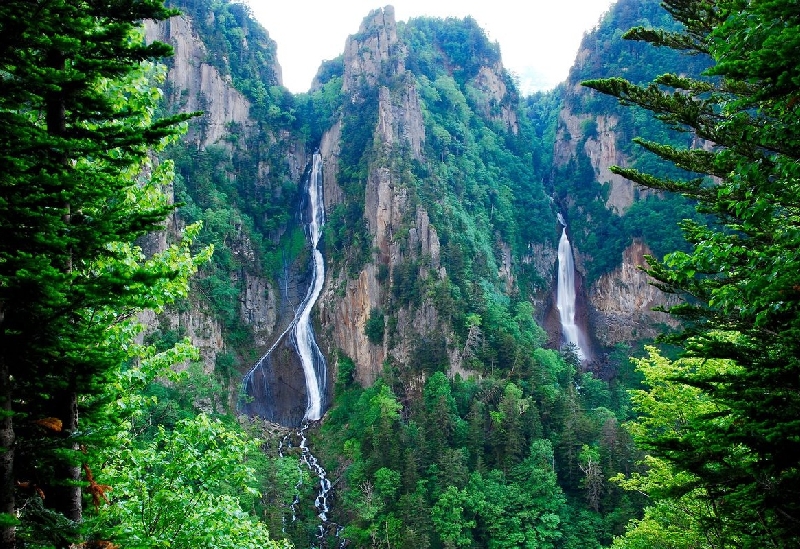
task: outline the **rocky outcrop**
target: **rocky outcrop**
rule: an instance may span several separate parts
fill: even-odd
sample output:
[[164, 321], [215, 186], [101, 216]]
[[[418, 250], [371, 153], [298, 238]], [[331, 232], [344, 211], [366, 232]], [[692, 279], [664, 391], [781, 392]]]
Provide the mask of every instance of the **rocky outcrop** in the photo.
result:
[[[380, 373], [387, 354], [386, 345], [375, 345], [368, 340], [365, 333], [365, 326], [372, 310], [378, 308], [381, 303], [382, 289], [377, 279], [375, 265], [367, 264], [361, 272], [356, 280], [347, 280], [342, 272], [334, 277], [329, 277], [319, 303], [319, 313], [322, 324], [332, 328], [331, 335], [334, 347], [340, 349], [356, 363], [355, 380], [365, 386], [371, 385]], [[345, 286], [342, 292], [335, 290], [340, 285]]]
[[548, 280], [555, 271], [557, 260], [557, 249], [555, 246], [542, 243], [530, 243], [528, 247], [527, 251], [521, 259], [521, 263], [527, 265], [532, 264], [536, 273], [542, 280]]
[[[559, 123], [554, 151], [554, 163], [558, 166], [566, 165], [578, 152], [578, 147], [583, 143], [582, 153], [588, 157], [594, 170], [597, 181], [611, 185], [605, 207], [621, 215], [641, 196], [648, 191], [638, 187], [632, 182], [610, 171], [611, 166], [627, 166], [627, 160], [618, 147], [619, 136], [616, 130], [618, 118], [612, 115], [573, 114], [567, 106], [559, 113]], [[572, 93], [579, 93], [574, 88]]]
[[340, 151], [341, 129], [342, 125], [341, 121], [337, 121], [330, 129], [323, 134], [320, 146], [320, 151], [323, 161], [323, 198], [326, 211], [330, 211], [334, 205], [341, 203], [344, 198], [343, 192], [337, 181], [337, 170], [336, 168]]
[[618, 136], [615, 130], [618, 120], [613, 116], [598, 116], [595, 120], [594, 135], [587, 138], [584, 149], [597, 173], [598, 181], [610, 184], [610, 190], [605, 204], [607, 209], [623, 214], [633, 204], [641, 190], [631, 181], [611, 172], [610, 167], [615, 165], [624, 167], [627, 163], [626, 159], [617, 149]]
[[405, 73], [402, 86], [398, 92], [392, 94], [386, 86], [381, 86], [379, 90], [379, 114], [377, 130], [383, 138], [385, 145], [390, 146], [397, 144], [408, 145], [415, 159], [421, 159], [422, 153], [422, 148], [425, 138], [425, 132], [418, 94], [413, 76], [409, 73]]
[[[406, 261], [419, 260], [419, 278], [446, 276], [440, 264], [440, 244], [436, 230], [424, 208], [411, 202], [406, 182], [393, 164], [405, 150], [413, 158], [422, 160], [425, 135], [423, 117], [414, 77], [404, 69], [405, 51], [398, 40], [393, 8], [372, 11], [363, 22], [358, 33], [347, 40], [344, 57], [344, 90], [354, 103], [365, 86], [375, 86], [378, 92], [377, 121], [374, 131], [375, 150], [379, 151], [369, 169], [364, 189], [365, 219], [375, 252], [372, 261], [365, 265], [354, 280], [341, 272], [329, 272], [320, 306], [320, 319], [323, 326], [329, 326], [330, 347], [342, 349], [356, 364], [355, 378], [364, 385], [372, 384], [382, 371], [385, 360], [390, 357], [402, 363], [407, 362], [413, 343], [418, 337], [439, 327], [440, 321], [433, 305], [424, 300], [421, 306], [402, 309], [396, 313], [397, 322], [391, 338], [386, 337], [382, 344], [371, 343], [365, 335], [365, 325], [373, 311], [380, 310], [387, 302], [387, 294], [397, 266]], [[324, 135], [320, 149], [326, 164], [324, 178], [326, 208], [330, 208], [343, 199], [343, 194], [336, 181], [335, 170], [341, 135], [341, 124], [337, 124]]]
[[343, 92], [356, 93], [360, 85], [377, 86], [381, 76], [387, 74], [402, 74], [404, 70], [403, 60], [404, 54], [397, 36], [397, 28], [393, 6], [387, 6], [381, 9], [373, 10], [363, 21], [357, 34], [348, 37], [345, 45], [344, 56], [344, 67]]
[[244, 322], [252, 328], [255, 335], [255, 343], [259, 346], [266, 346], [271, 335], [274, 331], [278, 319], [275, 290], [266, 281], [263, 277], [257, 277], [245, 272], [242, 281], [243, 290], [240, 300], [240, 313]]
[[601, 277], [590, 289], [589, 299], [594, 311], [592, 322], [595, 335], [603, 345], [610, 346], [620, 342], [626, 342], [654, 337], [662, 331], [659, 327], [667, 326], [676, 327], [675, 320], [666, 313], [653, 311], [656, 306], [677, 304], [677, 297], [664, 293], [649, 283], [653, 280], [639, 268], [645, 264], [645, 256], [651, 254], [647, 245], [637, 239], [623, 253], [622, 263], [618, 269]]
[[[173, 112], [205, 111], [203, 116], [190, 122], [186, 146], [201, 149], [211, 145], [221, 145], [227, 148], [232, 156], [248, 154], [256, 164], [255, 186], [266, 189], [270, 186], [272, 165], [259, 150], [246, 150], [250, 137], [260, 147], [279, 140], [286, 142], [288, 170], [292, 180], [301, 180], [308, 160], [305, 150], [287, 134], [273, 135], [250, 116], [251, 104], [234, 86], [231, 79], [207, 62], [211, 55], [191, 20], [185, 17], [174, 17], [162, 22], [145, 21], [146, 40], [150, 42], [157, 40], [171, 44], [174, 50], [167, 73], [164, 93], [168, 109]], [[293, 314], [287, 298], [262, 275], [255, 248], [239, 218], [234, 217], [233, 238], [225, 243], [239, 268], [229, 273], [231, 287], [239, 289], [238, 308], [241, 321], [251, 329], [257, 346], [265, 347], [273, 341], [278, 324], [285, 324], [287, 315]], [[228, 349], [222, 328], [199, 295], [189, 300], [190, 308], [179, 313], [167, 313], [158, 321], [186, 334], [199, 349], [205, 369], [212, 372], [218, 353]], [[168, 229], [153, 236], [148, 242], [148, 254], [165, 249], [168, 241], [175, 238], [182, 223], [179, 215], [170, 217]], [[152, 330], [156, 319], [145, 316], [146, 321]], [[272, 70], [279, 80], [280, 68], [276, 65]], [[239, 140], [229, 139], [234, 132]], [[277, 186], [272, 192], [281, 192], [281, 187]], [[228, 174], [232, 180], [236, 174]]]
[[515, 106], [516, 92], [512, 94], [504, 78], [505, 70], [499, 61], [492, 66], [484, 66], [480, 68], [478, 74], [472, 81], [473, 86], [480, 92], [477, 102], [486, 117], [493, 120], [499, 121], [510, 131], [516, 135], [520, 129]]
[[249, 118], [250, 105], [246, 98], [233, 88], [230, 77], [223, 77], [216, 68], [205, 62], [208, 56], [207, 49], [192, 27], [191, 21], [185, 17], [175, 17], [161, 22], [145, 21], [146, 39], [151, 42], [157, 40], [173, 45], [174, 55], [167, 77], [167, 100], [173, 109], [180, 112], [204, 111], [200, 123], [192, 125], [187, 139], [197, 142], [201, 148], [211, 144], [225, 143], [224, 139], [228, 134], [232, 125], [252, 126], [256, 123]]
[[498, 274], [501, 280], [505, 281], [507, 293], [512, 293], [515, 286], [515, 280], [513, 270], [513, 259], [511, 247], [506, 242], [500, 242], [500, 264]]
[[[157, 330], [174, 332], [183, 337], [188, 337], [199, 352], [204, 371], [209, 374], [213, 372], [217, 356], [225, 349], [225, 344], [221, 325], [208, 312], [201, 303], [195, 300], [190, 300], [191, 306], [186, 310], [170, 309], [158, 315], [150, 310], [140, 313], [139, 320], [144, 327], [144, 334], [152, 334]], [[188, 363], [175, 365], [175, 370], [180, 371], [186, 368]]]
[[[652, 308], [665, 301], [666, 296], [648, 283], [647, 276], [637, 268], [644, 263], [643, 257], [650, 252], [644, 242], [634, 240], [625, 251], [619, 268], [600, 277], [584, 290], [583, 298], [587, 301], [588, 320], [597, 341], [604, 346], [654, 337], [659, 331], [657, 325], [672, 322], [666, 314], [652, 312]], [[626, 166], [630, 163], [619, 147], [620, 137], [617, 127], [620, 119], [614, 114], [574, 113], [569, 105], [579, 105], [590, 92], [572, 83], [565, 92], [565, 105], [560, 112], [554, 154], [555, 166], [564, 166], [579, 156], [587, 158], [594, 171], [596, 181], [609, 185], [604, 205], [610, 214], [624, 215], [633, 203], [652, 192], [610, 171], [611, 166]], [[591, 261], [592, 250], [577, 249], [575, 255], [576, 269], [586, 274], [586, 262]], [[583, 50], [578, 56], [577, 65], [587, 58], [588, 54]], [[573, 200], [567, 196], [567, 206]]]

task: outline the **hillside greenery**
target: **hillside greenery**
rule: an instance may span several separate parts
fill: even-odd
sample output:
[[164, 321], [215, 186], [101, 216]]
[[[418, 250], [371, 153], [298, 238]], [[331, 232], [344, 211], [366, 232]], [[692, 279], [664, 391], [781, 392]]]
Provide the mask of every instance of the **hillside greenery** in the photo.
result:
[[[280, 85], [275, 44], [264, 29], [253, 19], [246, 5], [222, 0], [174, 0], [169, 3], [186, 15], [208, 54], [205, 61], [231, 80], [234, 86], [248, 101], [252, 125], [230, 124], [223, 142], [201, 146], [207, 121], [203, 116], [189, 123], [189, 141], [170, 146], [164, 155], [175, 165], [174, 194], [181, 223], [203, 222], [195, 246], [214, 244], [216, 252], [193, 281], [193, 299], [180, 305], [184, 309], [202, 306], [222, 328], [226, 343], [218, 374], [232, 381], [230, 375], [251, 363], [256, 357], [253, 329], [243, 318], [240, 298], [249, 277], [264, 279], [275, 285], [286, 284], [294, 269], [301, 268], [307, 255], [303, 231], [293, 213], [299, 205], [300, 189], [285, 159], [292, 140], [278, 139], [279, 135], [293, 135], [297, 127], [295, 98]], [[183, 107], [179, 100], [164, 102], [161, 107], [166, 112], [178, 111]], [[157, 332], [151, 339], [156, 342], [160, 337], [171, 337], [171, 333]], [[167, 84], [164, 95], [170, 96], [171, 88]]]
[[[510, 295], [498, 273], [502, 259], [497, 250], [504, 242], [519, 266], [532, 245], [555, 242], [555, 210], [543, 187], [550, 153], [530, 150], [533, 142], [552, 149], [557, 98], [551, 94], [522, 104], [508, 75], [503, 72], [508, 104], [492, 104], [476, 78], [481, 70], [497, 65], [499, 52], [472, 19], [412, 19], [398, 30], [409, 51], [405, 64], [413, 79], [388, 75], [380, 83], [395, 91], [414, 84], [418, 92], [427, 136], [422, 160], [400, 146], [386, 152], [375, 140], [377, 89], [359, 88], [342, 106], [342, 148], [338, 174], [346, 199], [332, 214], [326, 227], [326, 251], [333, 266], [357, 275], [365, 261], [376, 260], [377, 252], [364, 247], [364, 187], [371, 168], [384, 165], [393, 172], [393, 183], [406, 189], [409, 203], [424, 205], [441, 243], [441, 263], [447, 274], [442, 278], [418, 276], [430, 259], [409, 254], [407, 259], [392, 266], [390, 293], [381, 309], [372, 311], [365, 330], [371, 342], [398, 345], [394, 318], [401, 309], [415, 310], [430, 302], [452, 327], [452, 335], [434, 331], [413, 342], [408, 362], [386, 361], [381, 379], [366, 389], [353, 381], [353, 360], [338, 354], [335, 401], [314, 441], [314, 449], [337, 478], [333, 521], [344, 526], [341, 536], [355, 547], [599, 547], [610, 544], [644, 503], [606, 480], [612, 475], [631, 472], [638, 454], [620, 425], [630, 417], [625, 388], [582, 370], [574, 354], [544, 349], [546, 335], [534, 321], [535, 311], [527, 296], [549, 283], [527, 266], [516, 271], [519, 289]], [[467, 364], [481, 379], [448, 379], [450, 337], [468, 349]], [[297, 547], [313, 543], [319, 519], [301, 516], [288, 533]], [[323, 70], [328, 83], [338, 85], [338, 65]], [[513, 124], [501, 117], [504, 107], [518, 118]]]
[[[800, 18], [795, 3], [779, 0], [761, 3], [721, 1], [710, 4], [671, 0], [663, 4], [684, 27], [675, 32], [639, 27], [629, 30], [628, 38], [711, 58], [713, 66], [698, 79], [670, 72], [643, 86], [618, 77], [585, 83], [628, 104], [636, 104], [657, 114], [662, 122], [714, 144], [714, 148], [680, 146], [637, 137], [636, 144], [676, 166], [714, 178], [673, 179], [636, 169], [616, 167], [614, 171], [646, 187], [676, 193], [696, 201], [698, 212], [714, 217], [714, 226], [687, 220], [681, 225], [691, 250], [672, 252], [661, 261], [651, 258], [649, 272], [661, 287], [686, 299], [669, 311], [685, 321], [682, 331], [663, 337], [683, 350], [679, 360], [667, 361], [654, 352], [642, 365], [647, 387], [635, 397], [641, 417], [633, 426], [638, 442], [652, 457], [653, 471], [635, 483], [653, 496], [655, 504], [647, 516], [617, 545], [631, 548], [665, 539], [670, 533], [669, 512], [689, 505], [695, 510], [686, 533], [687, 543], [705, 547], [797, 547], [800, 512], [797, 439], [798, 298], [797, 251], [798, 118], [796, 109], [798, 72], [794, 56], [800, 39]], [[682, 408], [682, 418], [674, 422], [669, 410]]]
[[[218, 0], [176, 0], [208, 51], [208, 61], [250, 101], [252, 125], [230, 125], [225, 141], [203, 145], [203, 118], [189, 121], [187, 137], [178, 141], [178, 124], [189, 119], [155, 89], [165, 70], [148, 62], [170, 54], [165, 44], [144, 45], [137, 21], [173, 15], [157, 0], [118, 3], [119, 14], [103, 3], [54, 1], [30, 19], [27, 2], [11, 0], [0, 7], [0, 153], [7, 167], [0, 175], [0, 531], [0, 549], [23, 547], [315, 547], [498, 548], [714, 548], [797, 547], [798, 514], [797, 183], [797, 9], [789, 0], [715, 2], [619, 0], [583, 44], [589, 53], [560, 88], [522, 99], [500, 61], [500, 51], [473, 19], [413, 19], [398, 26], [405, 73], [379, 76], [390, 93], [416, 90], [427, 135], [419, 157], [403, 145], [384, 146], [376, 139], [378, 87], [363, 84], [345, 93], [343, 57], [324, 63], [310, 92], [294, 96], [278, 84], [274, 44], [241, 3]], [[408, 349], [404, 362], [392, 354], [371, 387], [358, 384], [353, 360], [336, 349], [328, 358], [335, 372], [332, 408], [308, 436], [335, 486], [329, 518], [343, 529], [321, 533], [313, 503], [318, 488], [288, 430], [234, 414], [230, 389], [259, 352], [241, 307], [247, 280], [257, 278], [285, 288], [307, 264], [308, 252], [298, 214], [303, 175], [287, 161], [290, 152], [308, 157], [334, 122], [342, 125], [337, 178], [344, 199], [329, 212], [324, 234], [325, 258], [337, 278], [354, 278], [371, 262], [385, 291], [363, 327], [369, 344]], [[536, 272], [533, 249], [555, 247], [557, 210], [566, 215], [576, 245], [587, 257], [589, 281], [613, 269], [632, 238], [644, 239], [654, 252], [649, 271], [663, 288], [686, 298], [672, 310], [685, 324], [631, 366], [627, 346], [610, 349], [588, 369], [572, 349], [550, 350], [534, 305], [551, 284], [551, 273]], [[647, 188], [624, 213], [607, 209], [608, 184], [598, 180], [583, 145], [598, 135], [597, 114], [617, 117], [615, 132], [630, 163], [614, 170]], [[410, 205], [394, 237], [402, 259], [390, 267], [373, 246], [365, 215], [367, 178], [386, 168]], [[225, 345], [213, 365], [202, 363], [183, 326], [162, 314], [144, 334], [136, 315], [147, 308], [176, 316], [199, 308], [221, 327]], [[417, 206], [424, 207], [441, 245], [440, 267], [407, 245]], [[583, 118], [575, 157], [553, 168], [561, 107]], [[440, 316], [439, 328], [402, 343], [397, 319], [427, 309]], [[484, 84], [487, 69], [507, 91], [499, 100]], [[156, 230], [167, 242], [165, 252], [147, 250]], [[463, 356], [462, 373], [449, 376], [453, 354]]]

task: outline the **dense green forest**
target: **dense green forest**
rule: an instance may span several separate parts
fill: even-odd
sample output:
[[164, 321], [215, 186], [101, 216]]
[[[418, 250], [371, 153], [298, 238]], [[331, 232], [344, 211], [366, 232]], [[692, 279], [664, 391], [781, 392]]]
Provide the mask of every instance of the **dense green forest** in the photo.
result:
[[[325, 62], [307, 94], [292, 95], [279, 85], [274, 44], [242, 4], [219, 0], [180, 0], [167, 9], [161, 0], [93, 2], [7, 0], [0, 10], [0, 548], [226, 547], [748, 548], [800, 546], [798, 282], [798, 113], [800, 14], [791, 1], [619, 0], [583, 43], [591, 53], [555, 91], [521, 98], [494, 45], [473, 19], [412, 19], [397, 26], [398, 42], [376, 80], [345, 89], [345, 58]], [[253, 278], [283, 289], [290, 303], [308, 260], [299, 214], [303, 174], [287, 158], [307, 158], [335, 123], [342, 133], [336, 171], [342, 197], [330, 210], [323, 243], [329, 267], [351, 280], [372, 264], [386, 290], [363, 328], [370, 345], [408, 349], [407, 355], [389, 353], [374, 384], [359, 384], [355, 359], [333, 348], [332, 404], [323, 421], [307, 430], [312, 447], [334, 484], [325, 529], [313, 504], [319, 482], [305, 465], [294, 431], [236, 414], [237, 381], [259, 354], [260, 329], [242, 316], [242, 296]], [[651, 245], [648, 272], [661, 288], [684, 298], [669, 311], [682, 322], [636, 359], [625, 345], [604, 350], [602, 369], [581, 363], [573, 349], [552, 349], [536, 308], [553, 281], [530, 260], [531, 250], [556, 246], [558, 209], [567, 216], [578, 248], [592, 251], [589, 281], [611, 270], [633, 237]], [[182, 98], [165, 78], [172, 64], [167, 44], [145, 42], [141, 20], [164, 20], [185, 12], [214, 66], [249, 102], [248, 124], [228, 124], [223, 142], [204, 145], [209, 117], [181, 111]], [[598, 179], [582, 147], [596, 135], [598, 116], [614, 116], [627, 164], [611, 170], [653, 192], [621, 212], [605, 207], [608, 185]], [[394, 236], [401, 260], [391, 264], [374, 246], [365, 214], [365, 183], [377, 169], [387, 170], [411, 207]], [[405, 97], [416, 93], [426, 138], [418, 155], [402, 144], [384, 145], [376, 134], [381, 93]], [[191, 344], [186, 325], [169, 320], [199, 311], [218, 325], [224, 344], [209, 366]], [[442, 248], [436, 277], [431, 257], [405, 250], [416, 207], [424, 207]], [[557, 166], [557, 122], [563, 112], [585, 117], [575, 158]], [[403, 342], [399, 317], [435, 310], [437, 330]], [[497, 72], [498, 97], [485, 85], [488, 68]], [[453, 350], [464, 351], [460, 372], [452, 373]], [[500, 275], [506, 254], [512, 258], [512, 277]], [[145, 329], [145, 310], [161, 315]], [[276, 327], [292, 306], [278, 306]]]

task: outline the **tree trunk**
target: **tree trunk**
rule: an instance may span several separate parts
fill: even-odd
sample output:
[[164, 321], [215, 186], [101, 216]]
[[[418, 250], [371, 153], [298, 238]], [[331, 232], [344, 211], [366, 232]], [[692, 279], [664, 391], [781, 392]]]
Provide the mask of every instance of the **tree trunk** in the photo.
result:
[[[47, 491], [45, 501], [48, 507], [59, 512], [69, 519], [76, 522], [80, 521], [82, 517], [82, 491], [80, 486], [81, 472], [80, 463], [66, 457], [59, 460], [54, 467], [53, 484]], [[78, 411], [76, 394], [74, 390], [67, 388], [53, 395], [51, 412], [58, 418], [62, 420], [62, 430], [61, 435], [66, 438], [76, 433], [78, 425]], [[79, 450], [77, 444], [73, 444], [69, 447], [76, 452]]]
[[[46, 502], [48, 507], [62, 514], [70, 520], [77, 522], [82, 519], [82, 491], [79, 483], [81, 476], [80, 463], [67, 457], [59, 460], [54, 466], [52, 482]], [[52, 416], [62, 420], [62, 436], [68, 437], [77, 432], [78, 420], [77, 393], [69, 379], [66, 388], [56, 390], [52, 397]], [[46, 96], [46, 119], [47, 131], [51, 136], [62, 137], [66, 136], [66, 112], [64, 92], [60, 90], [55, 90]], [[47, 57], [48, 66], [57, 70], [65, 70], [66, 62], [64, 54], [59, 51], [50, 51]], [[69, 168], [69, 159], [66, 151], [56, 149], [57, 161], [63, 165], [65, 170]], [[68, 226], [71, 221], [71, 205], [67, 200], [63, 205], [63, 222]], [[63, 267], [65, 273], [70, 273], [73, 269], [71, 248]], [[78, 446], [74, 442], [70, 448], [78, 452]], [[75, 375], [67, 369], [66, 375]]]
[[[0, 354], [0, 513], [14, 516], [15, 508], [14, 462], [15, 442], [15, 436], [12, 413], [12, 395], [11, 380], [7, 363], [4, 356]], [[0, 549], [15, 549], [15, 527], [10, 526], [0, 528]], [[1, 302], [0, 305], [0, 342], [4, 339], [4, 329], [3, 324], [4, 314]]]

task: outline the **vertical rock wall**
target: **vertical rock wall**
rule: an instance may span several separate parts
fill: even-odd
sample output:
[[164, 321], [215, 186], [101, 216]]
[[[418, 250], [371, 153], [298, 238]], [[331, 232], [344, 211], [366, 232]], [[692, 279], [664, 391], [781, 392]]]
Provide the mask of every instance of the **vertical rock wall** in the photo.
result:
[[159, 22], [145, 21], [146, 41], [161, 41], [173, 45], [174, 53], [167, 77], [168, 91], [166, 99], [170, 107], [180, 112], [204, 111], [200, 123], [193, 123], [190, 127], [189, 140], [196, 141], [202, 149], [211, 144], [223, 143], [231, 124], [238, 124], [251, 129], [256, 123], [249, 118], [250, 104], [244, 96], [234, 88], [229, 77], [223, 77], [216, 68], [205, 62], [208, 56], [207, 50], [201, 39], [193, 30], [192, 23], [188, 18], [182, 16]]
[[[365, 386], [373, 383], [382, 370], [384, 361], [390, 356], [402, 361], [407, 360], [415, 334], [425, 333], [441, 323], [434, 308], [427, 302], [414, 311], [401, 310], [397, 316], [395, 344], [390, 349], [388, 338], [380, 345], [371, 344], [363, 331], [372, 311], [381, 309], [385, 303], [394, 268], [405, 259], [426, 257], [418, 276], [439, 276], [439, 239], [424, 207], [409, 204], [409, 191], [392, 164], [403, 148], [414, 158], [420, 160], [425, 136], [424, 124], [414, 77], [404, 69], [404, 49], [398, 40], [393, 8], [387, 7], [372, 12], [363, 22], [357, 35], [351, 36], [346, 43], [344, 57], [344, 92], [355, 95], [363, 85], [378, 87], [378, 120], [374, 131], [378, 159], [371, 164], [365, 186], [365, 218], [376, 252], [372, 261], [363, 266], [356, 279], [350, 279], [343, 273], [329, 272], [320, 306], [320, 318], [323, 325], [330, 327], [331, 346], [341, 349], [356, 362], [356, 379]], [[334, 175], [342, 127], [338, 123], [323, 136], [321, 150], [326, 162], [325, 185], [326, 207], [331, 207], [344, 197]], [[383, 271], [385, 278], [379, 279], [379, 271]]]
[[[202, 150], [213, 145], [225, 147], [232, 155], [246, 150], [248, 138], [260, 143], [271, 143], [278, 139], [290, 140], [292, 136], [268, 134], [250, 114], [251, 106], [246, 97], [233, 87], [232, 79], [207, 62], [209, 52], [190, 19], [181, 15], [162, 22], [145, 21], [146, 41], [163, 41], [173, 46], [174, 54], [170, 61], [164, 91], [168, 109], [173, 112], [203, 111], [202, 116], [190, 122], [185, 146]], [[293, 312], [288, 298], [263, 275], [252, 243], [241, 227], [234, 227], [236, 236], [228, 245], [237, 262], [245, 266], [230, 273], [231, 285], [239, 290], [239, 312], [242, 322], [252, 330], [257, 346], [265, 348], [271, 343], [280, 327]], [[218, 353], [230, 350], [221, 325], [214, 317], [202, 295], [193, 295], [188, 311], [165, 313], [161, 320], [149, 315], [145, 319], [151, 330], [160, 325], [186, 333], [200, 350], [205, 369], [212, 372]], [[299, 181], [305, 168], [306, 154], [302, 148], [291, 143], [286, 160], [292, 177]], [[257, 185], [268, 186], [272, 169], [268, 162], [261, 159], [257, 151], [249, 151], [257, 167]], [[172, 216], [170, 228], [162, 236], [177, 230], [181, 223], [180, 216]], [[167, 238], [160, 238], [158, 246], [165, 247]], [[228, 139], [235, 130], [239, 140]], [[280, 75], [280, 67], [275, 67], [275, 74]], [[228, 174], [233, 179], [237, 174]]]

